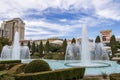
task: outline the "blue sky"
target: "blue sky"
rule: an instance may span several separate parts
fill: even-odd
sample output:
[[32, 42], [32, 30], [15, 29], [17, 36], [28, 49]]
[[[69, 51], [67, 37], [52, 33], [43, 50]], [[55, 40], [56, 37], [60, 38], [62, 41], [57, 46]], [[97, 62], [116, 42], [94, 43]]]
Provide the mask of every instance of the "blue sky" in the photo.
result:
[[14, 18], [21, 18], [25, 23], [25, 39], [30, 39], [34, 40], [51, 38], [51, 37], [68, 38], [73, 38], [73, 37], [77, 38], [81, 37], [81, 28], [83, 23], [85, 23], [86, 24], [88, 28], [88, 32], [89, 38], [94, 39], [99, 33], [102, 30], [112, 29], [112, 35], [113, 33], [116, 37], [120, 37], [120, 0], [35, 0], [0, 0], [0, 23], [2, 23], [2, 21], [7, 20]]

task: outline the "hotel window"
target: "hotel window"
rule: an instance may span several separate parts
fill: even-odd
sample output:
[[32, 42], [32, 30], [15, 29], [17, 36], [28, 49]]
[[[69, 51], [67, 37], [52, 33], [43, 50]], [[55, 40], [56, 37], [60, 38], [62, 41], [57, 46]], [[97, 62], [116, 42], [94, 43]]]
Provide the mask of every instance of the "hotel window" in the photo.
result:
[[102, 37], [103, 41], [106, 41], [106, 36], [104, 36]]

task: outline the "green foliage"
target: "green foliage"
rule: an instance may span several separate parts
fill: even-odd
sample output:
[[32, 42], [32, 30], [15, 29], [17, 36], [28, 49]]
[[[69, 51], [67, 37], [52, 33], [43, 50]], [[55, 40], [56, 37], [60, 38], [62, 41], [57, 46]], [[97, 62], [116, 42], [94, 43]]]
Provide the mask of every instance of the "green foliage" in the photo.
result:
[[56, 44], [50, 44], [50, 51], [53, 52], [62, 52], [62, 45]]
[[59, 52], [55, 52], [53, 53], [45, 54], [44, 59], [49, 59], [60, 60], [64, 60], [64, 54]]
[[2, 60], [1, 62], [0, 60], [0, 64], [6, 64], [17, 63], [21, 63], [21, 60]]
[[116, 41], [115, 37], [116, 36], [112, 35], [110, 40], [110, 44], [113, 57], [114, 56], [115, 56], [116, 51], [117, 53]]
[[71, 42], [72, 43], [76, 43], [76, 39], [74, 37]]
[[111, 80], [120, 80], [120, 73], [113, 73], [115, 74], [111, 74], [109, 75], [110, 79]]
[[96, 77], [94, 78], [84, 78], [81, 80], [100, 80], [100, 79]]
[[9, 39], [2, 37], [0, 37], [0, 53], [1, 53], [3, 46], [7, 45], [11, 45], [11, 41], [9, 41]]
[[24, 72], [27, 73], [32, 73], [45, 71], [49, 71], [50, 70], [50, 66], [49, 65], [46, 61], [40, 60], [35, 60], [29, 63], [29, 64], [25, 66]]
[[73, 68], [63, 69], [51, 71], [39, 72], [36, 73], [22, 74], [15, 75], [15, 79], [18, 80], [71, 80], [76, 79], [74, 80], [81, 79], [82, 79], [84, 75], [85, 71], [85, 68], [82, 68], [78, 67], [80, 68]]
[[10, 75], [22, 73], [24, 68], [27, 64], [19, 64], [14, 66], [8, 71], [8, 75], [9, 73]]
[[41, 40], [39, 47], [38, 52], [39, 50], [40, 56], [41, 58], [43, 55], [43, 49], [44, 49], [42, 41]]
[[21, 61], [19, 60], [6, 60], [4, 61], [0, 61], [0, 71], [4, 70], [8, 70], [9, 69], [15, 65], [19, 63], [21, 63]]
[[31, 48], [30, 41], [29, 40], [27, 45], [30, 50]]
[[67, 45], [67, 43], [66, 38], [63, 42], [62, 46], [64, 54], [65, 56]]
[[49, 41], [48, 39], [45, 45], [45, 52], [48, 53], [49, 53], [50, 49]]
[[36, 48], [35, 43], [34, 41], [32, 44], [31, 51], [32, 49], [32, 55], [36, 52]]
[[100, 38], [101, 37], [97, 36], [95, 42], [96, 43], [100, 43], [101, 41], [100, 42]]

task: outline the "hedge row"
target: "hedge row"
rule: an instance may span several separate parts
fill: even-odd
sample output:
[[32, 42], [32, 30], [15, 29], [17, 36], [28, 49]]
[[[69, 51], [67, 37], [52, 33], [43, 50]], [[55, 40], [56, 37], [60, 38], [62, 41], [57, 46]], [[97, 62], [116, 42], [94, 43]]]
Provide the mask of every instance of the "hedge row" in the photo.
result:
[[21, 61], [19, 60], [3, 60], [5, 61], [0, 61], [0, 71], [4, 70], [8, 70], [9, 69], [15, 65], [19, 63], [21, 63]]
[[109, 75], [110, 79], [111, 80], [120, 80], [120, 73], [113, 73], [115, 74], [111, 74]]
[[16, 65], [9, 70], [8, 69], [8, 74], [13, 75], [14, 74], [18, 74], [22, 72], [23, 72], [24, 67], [28, 64], [19, 64], [17, 65]]
[[20, 74], [14, 75], [15, 79], [16, 80], [69, 80], [78, 79], [82, 79], [84, 75], [85, 69], [86, 68], [69, 68], [67, 69], [63, 69], [51, 71], [40, 72], [32, 73]]
[[98, 78], [83, 78], [85, 79], [81, 79], [84, 80], [101, 80]]
[[2, 60], [1, 62], [0, 60], [0, 64], [4, 64], [17, 63], [21, 63], [21, 60]]

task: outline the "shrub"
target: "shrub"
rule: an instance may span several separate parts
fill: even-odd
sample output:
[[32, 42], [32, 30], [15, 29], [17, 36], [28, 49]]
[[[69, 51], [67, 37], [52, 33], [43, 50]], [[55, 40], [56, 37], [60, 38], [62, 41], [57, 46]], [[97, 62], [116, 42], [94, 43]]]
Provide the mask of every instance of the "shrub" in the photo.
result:
[[97, 78], [85, 78], [82, 80], [100, 80], [100, 79], [96, 77]]
[[10, 75], [14, 74], [17, 74], [22, 73], [24, 68], [27, 64], [20, 64], [16, 65], [9, 70], [8, 69], [8, 74], [12, 74]]
[[51, 53], [45, 54], [44, 59], [49, 59], [60, 60], [64, 60], [64, 54], [59, 52], [53, 52], [55, 53]]
[[113, 73], [115, 74], [111, 74], [109, 75], [110, 79], [111, 80], [120, 80], [120, 73]]
[[4, 61], [0, 61], [0, 71], [4, 70], [8, 70], [9, 69], [15, 65], [22, 62], [20, 61], [22, 60], [2, 60]]
[[4, 61], [0, 61], [0, 64], [4, 64], [17, 63], [21, 63], [21, 60], [2, 60]]
[[48, 63], [42, 60], [35, 60], [29, 63], [29, 64], [25, 66], [24, 72], [27, 73], [32, 73], [36, 72], [49, 71], [50, 69], [50, 67]]
[[79, 68], [81, 67], [77, 68], [72, 68], [62, 69], [51, 71], [40, 72], [32, 73], [19, 74], [15, 75], [15, 80], [76, 80], [80, 79], [81, 80], [83, 78], [85, 70], [85, 68]]

